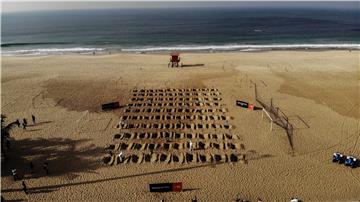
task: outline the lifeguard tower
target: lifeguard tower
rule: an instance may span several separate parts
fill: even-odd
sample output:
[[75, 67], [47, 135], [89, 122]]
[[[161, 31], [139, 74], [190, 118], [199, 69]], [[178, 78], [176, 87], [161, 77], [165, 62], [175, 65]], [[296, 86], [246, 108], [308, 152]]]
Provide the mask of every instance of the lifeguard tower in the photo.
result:
[[169, 61], [168, 66], [169, 68], [171, 64], [171, 67], [178, 67], [179, 65], [180, 59], [179, 54], [180, 56], [180, 53], [174, 52], [170, 54], [171, 58], [170, 56], [170, 63]]

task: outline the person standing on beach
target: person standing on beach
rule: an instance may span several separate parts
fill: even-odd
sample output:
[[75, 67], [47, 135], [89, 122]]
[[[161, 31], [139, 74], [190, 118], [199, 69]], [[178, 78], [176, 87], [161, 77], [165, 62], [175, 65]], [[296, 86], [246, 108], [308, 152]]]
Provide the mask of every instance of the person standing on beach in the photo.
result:
[[27, 121], [24, 117], [23, 120], [23, 124], [22, 122], [23, 128], [25, 131], [27, 126]]
[[22, 123], [23, 129], [26, 130], [26, 124], [24, 123]]
[[23, 118], [23, 124], [26, 125], [27, 125], [27, 121], [26, 118]]
[[36, 123], [36, 117], [33, 115], [31, 115], [33, 124], [35, 125]]
[[22, 184], [22, 189], [26, 195], [27, 193], [28, 195], [27, 187], [25, 182], [23, 179]]
[[19, 128], [21, 125], [19, 120], [18, 118], [15, 122]]
[[125, 152], [121, 151], [118, 156], [120, 161], [120, 163], [122, 163], [124, 159], [124, 153]]
[[11, 171], [13, 176], [14, 181], [16, 181], [18, 179], [17, 170], [16, 169], [12, 169]]

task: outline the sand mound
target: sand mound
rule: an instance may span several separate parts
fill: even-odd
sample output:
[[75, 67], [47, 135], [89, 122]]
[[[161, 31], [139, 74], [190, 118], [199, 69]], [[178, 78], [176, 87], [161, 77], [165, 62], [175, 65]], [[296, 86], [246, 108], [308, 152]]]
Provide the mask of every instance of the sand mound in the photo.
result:
[[105, 156], [103, 159], [103, 163], [108, 165], [112, 165], [114, 163], [115, 157], [114, 155], [110, 156]]
[[212, 157], [213, 155], [214, 162], [216, 162], [217, 163], [222, 161], [222, 156], [218, 154], [213, 154]]
[[162, 148], [167, 151], [169, 151], [172, 145], [168, 143], [164, 143], [163, 145], [162, 143]]
[[137, 155], [133, 154], [132, 156], [131, 154], [131, 162], [134, 163], [142, 163], [143, 159], [143, 155]]
[[175, 150], [179, 150], [183, 149], [184, 145], [183, 143], [175, 143], [174, 142], [173, 147]]
[[[120, 143], [119, 145], [119, 149], [124, 150], [128, 149], [126, 148], [131, 148], [132, 145], [132, 143], [129, 144], [124, 143]], [[131, 146], [129, 146], [130, 144], [131, 144]]]
[[119, 134], [115, 134], [114, 137], [114, 139], [122, 139], [123, 137], [123, 135]]
[[145, 162], [151, 162], [152, 155], [150, 154], [143, 154], [143, 158]]
[[239, 160], [237, 156], [235, 154], [231, 154], [230, 157], [230, 162], [237, 162]]
[[115, 145], [112, 144], [108, 146], [104, 149], [109, 150], [115, 150]]
[[184, 155], [181, 153], [177, 154], [173, 154], [172, 156], [172, 160], [170, 160], [174, 163], [180, 163], [180, 164], [184, 163]]
[[207, 162], [207, 160], [206, 155], [199, 154], [198, 157], [198, 162], [202, 162], [203, 163]]
[[161, 153], [159, 159], [160, 162], [169, 163], [171, 159], [171, 154], [163, 153]]
[[190, 153], [186, 153], [185, 155], [185, 159], [187, 163], [193, 163], [197, 161], [197, 154]]
[[153, 163], [157, 162], [158, 161], [158, 157], [159, 155], [155, 153], [154, 152], [151, 156], [150, 162]]

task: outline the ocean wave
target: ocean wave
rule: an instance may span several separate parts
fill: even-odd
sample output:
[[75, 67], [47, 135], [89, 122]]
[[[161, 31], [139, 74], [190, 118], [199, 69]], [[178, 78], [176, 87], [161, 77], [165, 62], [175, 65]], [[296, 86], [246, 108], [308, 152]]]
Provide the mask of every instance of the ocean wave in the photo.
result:
[[61, 48], [49, 48], [27, 49], [7, 50], [3, 48], [1, 54], [1, 55], [5, 56], [28, 55], [26, 56], [37, 55], [41, 55], [75, 53], [90, 53], [95, 51], [98, 52], [112, 51], [113, 52], [133, 52], [137, 53], [148, 52], [156, 52], [179, 51], [201, 51], [205, 52], [228, 51], [253, 52], [259, 51], [280, 50], [310, 50], [314, 49], [323, 50], [329, 49], [352, 50], [360, 50], [360, 44], [281, 44], [259, 45], [238, 45], [189, 45], [167, 46], [154, 46], [126, 48], [114, 47], [115, 46], [99, 48], [101, 47], [83, 47]]
[[169, 51], [250, 51], [273, 50], [280, 50], [303, 49], [353, 49], [360, 50], [360, 44], [272, 44], [268, 45], [214, 45], [194, 46], [188, 45], [190, 46], [175, 46], [151, 47], [131, 48], [121, 49], [122, 51], [127, 52], [146, 52]]
[[101, 48], [87, 48], [79, 47], [76, 47], [72, 48], [43, 48], [35, 49], [15, 50], [10, 50], [6, 51], [2, 50], [1, 54], [5, 56], [18, 55], [42, 55], [55, 54], [74, 53], [86, 53], [96, 51], [102, 51], [105, 49]]

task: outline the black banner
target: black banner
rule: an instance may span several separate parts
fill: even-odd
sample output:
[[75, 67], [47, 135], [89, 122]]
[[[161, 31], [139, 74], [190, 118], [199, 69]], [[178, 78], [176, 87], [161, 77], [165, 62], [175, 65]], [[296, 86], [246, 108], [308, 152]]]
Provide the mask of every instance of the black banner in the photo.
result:
[[243, 101], [237, 100], [236, 103], [236, 105], [244, 108], [248, 108], [249, 104], [249, 103]]
[[102, 110], [109, 110], [116, 109], [120, 107], [119, 104], [119, 102], [114, 102], [110, 103], [102, 104]]
[[150, 192], [171, 192], [172, 190], [172, 183], [159, 183], [157, 184], [149, 184], [150, 190]]
[[182, 182], [178, 182], [174, 183], [165, 183], [149, 184], [150, 192], [169, 192], [173, 191], [174, 192], [178, 192], [182, 191]]

